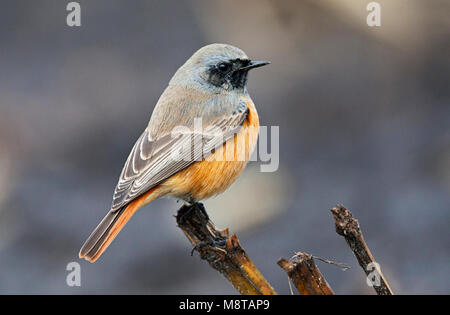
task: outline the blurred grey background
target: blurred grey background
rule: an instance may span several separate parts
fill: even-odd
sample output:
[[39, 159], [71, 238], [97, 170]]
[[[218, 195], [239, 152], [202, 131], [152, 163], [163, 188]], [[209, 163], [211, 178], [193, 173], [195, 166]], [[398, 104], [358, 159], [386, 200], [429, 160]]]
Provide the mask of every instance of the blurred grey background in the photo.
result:
[[[10, 0], [0, 4], [0, 293], [37, 293], [84, 294], [92, 293], [195, 294], [236, 294], [230, 284], [195, 255], [190, 257], [190, 245], [172, 218], [181, 204], [169, 199], [159, 200], [137, 213], [99, 261], [92, 265], [77, 258], [79, 248], [110, 206], [113, 189], [129, 150], [146, 125], [154, 105], [176, 69], [201, 46], [214, 42], [229, 43], [244, 49], [251, 58], [271, 60], [272, 65], [251, 73], [248, 88], [259, 110], [261, 125], [280, 126], [280, 169], [275, 173], [260, 173], [258, 162], [252, 162], [242, 176], [227, 193], [205, 203], [214, 223], [237, 233], [244, 248], [278, 293], [289, 294], [288, 278], [275, 262], [299, 250], [351, 265], [348, 271], [318, 262], [320, 268], [337, 294], [373, 294], [344, 239], [335, 234], [330, 207], [342, 202], [359, 219], [367, 242], [396, 293], [450, 293], [450, 5], [449, 1], [392, 0], [378, 1], [381, 5], [381, 27], [367, 27], [367, 1], [348, 0], [162, 1], [81, 1], [81, 28], [66, 26], [66, 1], [38, 1]], [[81, 263], [81, 287], [66, 286], [66, 265], [73, 260]]]

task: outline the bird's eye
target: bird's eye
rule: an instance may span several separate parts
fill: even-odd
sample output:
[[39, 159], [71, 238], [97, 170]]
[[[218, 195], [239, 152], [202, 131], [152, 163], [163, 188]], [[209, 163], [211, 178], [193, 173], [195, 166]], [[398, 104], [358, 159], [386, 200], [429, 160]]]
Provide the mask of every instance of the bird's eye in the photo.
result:
[[217, 68], [222, 72], [226, 72], [230, 69], [230, 65], [227, 63], [221, 63], [217, 65]]

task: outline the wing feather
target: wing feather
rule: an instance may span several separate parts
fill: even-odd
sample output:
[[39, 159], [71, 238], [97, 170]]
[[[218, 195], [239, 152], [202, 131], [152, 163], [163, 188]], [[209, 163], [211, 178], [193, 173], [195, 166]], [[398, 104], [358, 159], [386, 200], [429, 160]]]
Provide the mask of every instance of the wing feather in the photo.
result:
[[245, 103], [240, 102], [234, 111], [230, 114], [218, 118], [213, 121], [199, 133], [195, 131], [173, 133], [164, 135], [155, 140], [152, 140], [148, 128], [144, 131], [135, 144], [124, 166], [114, 193], [111, 211], [116, 211], [174, 174], [184, 169], [193, 163], [207, 157], [213, 150], [219, 147], [233, 136], [241, 127], [248, 113], [248, 109]]

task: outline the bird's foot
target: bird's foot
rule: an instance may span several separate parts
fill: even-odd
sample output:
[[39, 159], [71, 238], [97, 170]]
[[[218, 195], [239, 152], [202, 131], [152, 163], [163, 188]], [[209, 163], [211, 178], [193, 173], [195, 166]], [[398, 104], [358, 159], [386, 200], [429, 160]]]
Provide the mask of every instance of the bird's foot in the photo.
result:
[[206, 218], [208, 221], [209, 219], [209, 217], [206, 211], [206, 209], [203, 204], [204, 203], [198, 202], [197, 202], [193, 205], [196, 206], [197, 206], [197, 207]]
[[220, 252], [221, 254], [225, 255], [227, 254], [226, 247], [226, 240], [216, 240], [212, 238], [211, 239], [210, 241], [203, 241], [198, 243], [192, 248], [191, 252], [191, 256], [193, 256], [194, 251], [199, 251], [199, 253], [202, 248], [208, 247], [213, 250]]
[[194, 213], [192, 212], [194, 211], [198, 211], [204, 216], [198, 216], [202, 219], [204, 219], [205, 223], [205, 224], [209, 221], [209, 217], [203, 204], [198, 202], [196, 202], [191, 204], [187, 204], [182, 208], [182, 212], [179, 212], [177, 221], [182, 222], [186, 222], [187, 218]]

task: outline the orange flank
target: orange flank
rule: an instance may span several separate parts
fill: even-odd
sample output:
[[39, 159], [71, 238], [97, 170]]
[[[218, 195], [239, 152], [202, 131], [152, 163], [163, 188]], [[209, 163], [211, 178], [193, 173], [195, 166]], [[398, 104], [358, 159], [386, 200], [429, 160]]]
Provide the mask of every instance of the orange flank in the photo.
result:
[[201, 200], [220, 193], [227, 189], [235, 180], [243, 170], [256, 144], [259, 130], [259, 118], [253, 103], [247, 102], [248, 110], [248, 115], [239, 132], [231, 139], [204, 160], [195, 163], [183, 170], [175, 174], [160, 184], [161, 189], [167, 192], [166, 194], [175, 196], [186, 199]]

